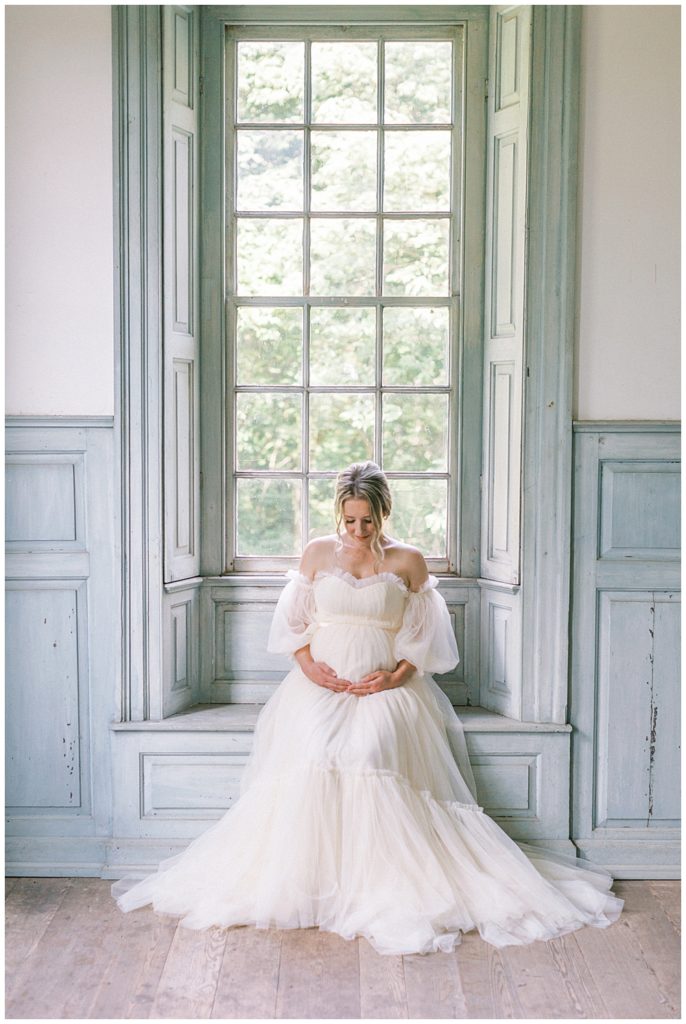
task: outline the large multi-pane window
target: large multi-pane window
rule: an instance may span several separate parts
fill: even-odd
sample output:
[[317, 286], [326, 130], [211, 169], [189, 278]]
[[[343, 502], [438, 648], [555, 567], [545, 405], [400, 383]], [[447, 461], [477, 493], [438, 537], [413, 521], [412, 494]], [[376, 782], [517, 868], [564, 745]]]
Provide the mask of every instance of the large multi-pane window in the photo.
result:
[[309, 538], [332, 531], [333, 484], [337, 470], [352, 461], [373, 458], [391, 478], [395, 504], [388, 532], [420, 547], [437, 569], [456, 564], [460, 293], [461, 93], [461, 35], [459, 29], [277, 29], [229, 29], [226, 46], [227, 332], [233, 466], [227, 476], [231, 493], [233, 567], [279, 566], [298, 555]]

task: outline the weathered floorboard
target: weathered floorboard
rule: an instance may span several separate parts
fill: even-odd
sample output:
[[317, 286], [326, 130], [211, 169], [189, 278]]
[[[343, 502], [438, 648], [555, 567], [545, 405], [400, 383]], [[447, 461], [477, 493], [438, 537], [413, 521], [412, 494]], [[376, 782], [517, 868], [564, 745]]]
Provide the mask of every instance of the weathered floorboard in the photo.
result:
[[283, 932], [274, 929], [264, 930], [251, 927], [229, 929], [218, 980], [217, 989], [211, 1013], [212, 1018], [227, 1019], [274, 1019], [276, 1015], [276, 1003]]
[[5, 922], [6, 984], [6, 998], [14, 984], [20, 965], [35, 949], [48, 926], [59, 909], [72, 883], [71, 878], [18, 878], [8, 880], [15, 883], [6, 893]]
[[680, 1012], [680, 948], [674, 941], [675, 929], [660, 903], [654, 898], [649, 881], [633, 881], [629, 887], [617, 882], [618, 895], [625, 900], [626, 921], [644, 962], [654, 973], [658, 987], [668, 1004], [674, 1006], [676, 1013]]
[[366, 939], [351, 941], [317, 929], [278, 931], [249, 928], [211, 929], [201, 933], [182, 927], [175, 916], [156, 914], [149, 907], [123, 915], [110, 896], [110, 881], [84, 878], [19, 878], [9, 888], [6, 903], [6, 1016], [11, 1019], [145, 1019], [149, 1018], [232, 1019], [498, 1019], [577, 1018], [596, 1019], [677, 1018], [679, 1014], [679, 881], [617, 881], [616, 890], [626, 903], [618, 922], [606, 929], [585, 928], [547, 943], [498, 949], [482, 941], [476, 931], [466, 933], [455, 952], [399, 957], [377, 955]]
[[672, 880], [649, 880], [650, 890], [660, 903], [665, 913], [671, 922], [677, 933], [681, 936], [681, 914], [680, 891], [680, 883]]
[[211, 1013], [228, 935], [227, 930], [214, 927], [204, 930], [193, 930], [179, 924], [175, 931], [150, 1011], [149, 1017], [162, 1018], [208, 1018]]
[[117, 915], [121, 914], [111, 897], [108, 884], [99, 879], [86, 878], [73, 881], [35, 948], [23, 961], [18, 970], [15, 984], [7, 1001], [6, 1012], [8, 1016], [47, 1018], [88, 1018], [103, 975], [116, 950], [118, 940]]
[[357, 941], [348, 941], [335, 934], [312, 928], [283, 931], [276, 1011], [276, 1018], [331, 1019], [360, 1018], [360, 992]]
[[535, 1019], [549, 1017], [553, 1019], [565, 1019], [607, 1017], [607, 1012], [603, 1003], [591, 995], [591, 990], [598, 997], [597, 989], [573, 941], [569, 941], [569, 935], [545, 942], [536, 942], [528, 946], [508, 946], [501, 951], [506, 968], [517, 991], [518, 1001], [525, 1016]]
[[405, 982], [407, 994], [408, 1016], [412, 1019], [463, 1019], [468, 1017], [465, 996], [462, 988], [458, 970], [456, 953], [438, 952], [426, 955], [416, 954], [403, 956]]
[[408, 1017], [408, 1011], [403, 960], [402, 956], [378, 955], [366, 939], [360, 939], [358, 944], [360, 979], [360, 1015], [362, 1019], [403, 1019]]
[[117, 949], [107, 968], [92, 1006], [90, 1016], [95, 1019], [144, 1019], [150, 1016], [156, 993], [175, 933], [178, 919], [170, 915], [157, 914], [147, 907], [124, 914], [120, 912], [120, 916]]
[[[627, 903], [618, 921], [604, 930], [588, 927], [573, 933], [589, 970], [595, 981], [611, 1018], [649, 1019], [677, 1017], [676, 1007], [662, 991], [652, 965], [646, 962], [642, 949], [636, 942], [628, 917], [638, 912]], [[627, 889], [618, 885], [616, 893], [626, 899]]]

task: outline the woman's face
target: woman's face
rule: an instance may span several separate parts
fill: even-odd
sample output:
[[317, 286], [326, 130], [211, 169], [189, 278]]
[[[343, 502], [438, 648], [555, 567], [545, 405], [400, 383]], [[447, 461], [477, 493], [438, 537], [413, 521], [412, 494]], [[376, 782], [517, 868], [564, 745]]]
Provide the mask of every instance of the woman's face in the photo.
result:
[[367, 547], [371, 545], [375, 532], [368, 502], [364, 499], [347, 499], [343, 504], [343, 522], [348, 535], [356, 546]]

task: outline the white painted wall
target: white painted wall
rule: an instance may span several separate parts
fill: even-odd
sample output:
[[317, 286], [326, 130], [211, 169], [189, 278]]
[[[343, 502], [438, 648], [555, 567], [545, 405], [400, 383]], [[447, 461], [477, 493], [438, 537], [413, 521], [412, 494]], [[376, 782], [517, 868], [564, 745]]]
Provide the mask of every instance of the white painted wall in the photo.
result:
[[580, 419], [678, 419], [680, 415], [679, 385], [680, 317], [680, 8], [676, 6], [582, 6], [580, 257], [580, 285], [576, 375], [575, 416]]
[[[45, 6], [6, 6], [6, 77], [7, 412], [18, 414], [111, 414], [113, 410], [112, 194], [111, 31], [109, 6]], [[577, 418], [679, 418], [679, 8], [675, 6], [583, 6], [581, 125], [580, 288], [574, 412]]]
[[6, 413], [11, 414], [112, 415], [114, 408], [113, 327], [113, 236], [111, 10], [110, 5], [40, 6], [6, 6]]

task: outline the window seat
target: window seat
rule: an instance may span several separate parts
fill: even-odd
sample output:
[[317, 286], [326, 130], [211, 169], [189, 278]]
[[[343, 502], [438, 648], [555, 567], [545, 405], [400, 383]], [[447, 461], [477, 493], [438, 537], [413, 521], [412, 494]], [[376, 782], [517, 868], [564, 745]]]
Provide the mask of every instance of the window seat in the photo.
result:
[[[252, 731], [259, 713], [264, 705], [258, 704], [199, 704], [159, 721], [119, 722], [110, 723], [114, 731], [177, 732], [206, 732], [229, 731], [233, 732]], [[571, 724], [517, 721], [479, 706], [463, 706], [454, 707], [462, 722], [466, 733], [532, 733], [571, 732]]]

